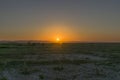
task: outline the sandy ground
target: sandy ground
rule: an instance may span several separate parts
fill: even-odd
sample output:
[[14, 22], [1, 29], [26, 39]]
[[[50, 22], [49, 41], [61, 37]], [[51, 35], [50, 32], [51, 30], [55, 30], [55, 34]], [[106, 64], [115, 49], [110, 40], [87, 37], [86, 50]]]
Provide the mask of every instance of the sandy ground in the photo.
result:
[[[7, 77], [8, 80], [119, 80], [120, 78], [120, 71], [118, 71], [114, 70], [114, 68], [110, 66], [102, 65], [98, 65], [94, 63], [87, 63], [83, 64], [76, 65], [70, 64], [60, 64], [46, 65], [32, 66], [31, 68], [37, 69], [38, 71], [32, 73], [27, 75], [22, 74], [18, 73], [21, 72], [16, 68], [17, 69], [13, 68], [4, 70], [2, 73], [5, 77]], [[87, 59], [95, 61], [103, 61], [108, 59], [106, 58], [104, 58], [96, 56], [89, 55], [77, 54], [50, 54], [52, 55], [48, 54], [44, 54], [46, 55], [42, 55], [42, 58], [38, 60], [46, 61], [46, 60], [48, 61], [64, 59], [74, 60], [77, 59], [75, 60], [82, 59], [80, 60], [84, 59], [83, 60], [87, 58]], [[39, 55], [34, 55], [35, 56], [28, 55], [30, 56], [24, 56], [27, 58], [24, 60], [28, 60], [32, 59], [33, 60], [37, 60], [37, 56]], [[61, 70], [57, 70], [53, 68], [62, 68], [60, 67], [64, 68]], [[120, 65], [118, 65], [114, 67], [119, 67]], [[42, 77], [42, 78], [40, 77], [41, 75]], [[34, 57], [36, 56], [36, 58]]]

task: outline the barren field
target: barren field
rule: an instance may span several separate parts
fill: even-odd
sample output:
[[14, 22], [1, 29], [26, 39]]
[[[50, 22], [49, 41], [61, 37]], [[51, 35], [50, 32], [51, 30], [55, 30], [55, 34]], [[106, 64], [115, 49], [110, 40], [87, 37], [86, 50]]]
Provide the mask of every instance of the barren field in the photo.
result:
[[120, 43], [65, 43], [61, 44], [57, 43], [32, 43], [28, 42], [26, 43], [12, 42], [2, 43], [1, 41], [0, 46], [0, 80], [120, 80]]

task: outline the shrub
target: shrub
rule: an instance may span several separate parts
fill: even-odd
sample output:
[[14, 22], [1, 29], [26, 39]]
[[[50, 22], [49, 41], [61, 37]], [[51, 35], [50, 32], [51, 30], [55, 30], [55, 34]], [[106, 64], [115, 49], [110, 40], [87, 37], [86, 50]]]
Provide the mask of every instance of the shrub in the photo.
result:
[[39, 75], [39, 79], [44, 79], [44, 75]]
[[65, 68], [61, 67], [57, 66], [59, 67], [54, 67], [53, 69], [57, 71], [61, 71]]
[[0, 78], [0, 80], [9, 80], [5, 77], [1, 77], [3, 78]]

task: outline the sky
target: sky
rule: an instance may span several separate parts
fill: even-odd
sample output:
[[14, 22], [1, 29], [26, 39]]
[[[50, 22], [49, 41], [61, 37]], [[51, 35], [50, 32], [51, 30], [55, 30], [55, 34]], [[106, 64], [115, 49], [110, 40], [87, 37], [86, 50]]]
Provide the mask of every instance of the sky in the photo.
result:
[[0, 40], [41, 40], [52, 41], [56, 38], [59, 37], [61, 40], [66, 41], [71, 41], [100, 42], [120, 42], [120, 0], [0, 0]]

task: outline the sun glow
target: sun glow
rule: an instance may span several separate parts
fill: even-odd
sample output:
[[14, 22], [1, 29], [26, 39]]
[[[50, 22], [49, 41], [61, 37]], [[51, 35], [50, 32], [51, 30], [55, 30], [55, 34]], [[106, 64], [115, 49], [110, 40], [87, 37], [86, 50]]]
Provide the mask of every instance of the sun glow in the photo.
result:
[[[54, 23], [48, 23], [42, 26], [46, 27], [47, 28], [42, 28], [40, 32], [39, 28], [37, 32], [36, 30], [37, 33], [35, 33], [39, 35], [35, 36], [39, 38], [39, 40], [42, 40], [45, 41], [43, 40], [48, 41], [55, 43], [53, 42], [58, 43], [62, 43], [60, 42], [64, 43], [62, 42], [74, 41], [79, 39], [78, 36], [78, 32], [76, 31], [73, 30], [75, 29], [69, 28], [69, 27], [73, 26], [68, 24], [63, 23], [59, 23], [58, 22]], [[79, 36], [81, 36], [80, 34]]]
[[55, 40], [57, 43], [61, 43], [62, 41], [61, 37], [56, 37]]
[[60, 40], [59, 36], [58, 38], [57, 36], [56, 41], [59, 42]]

